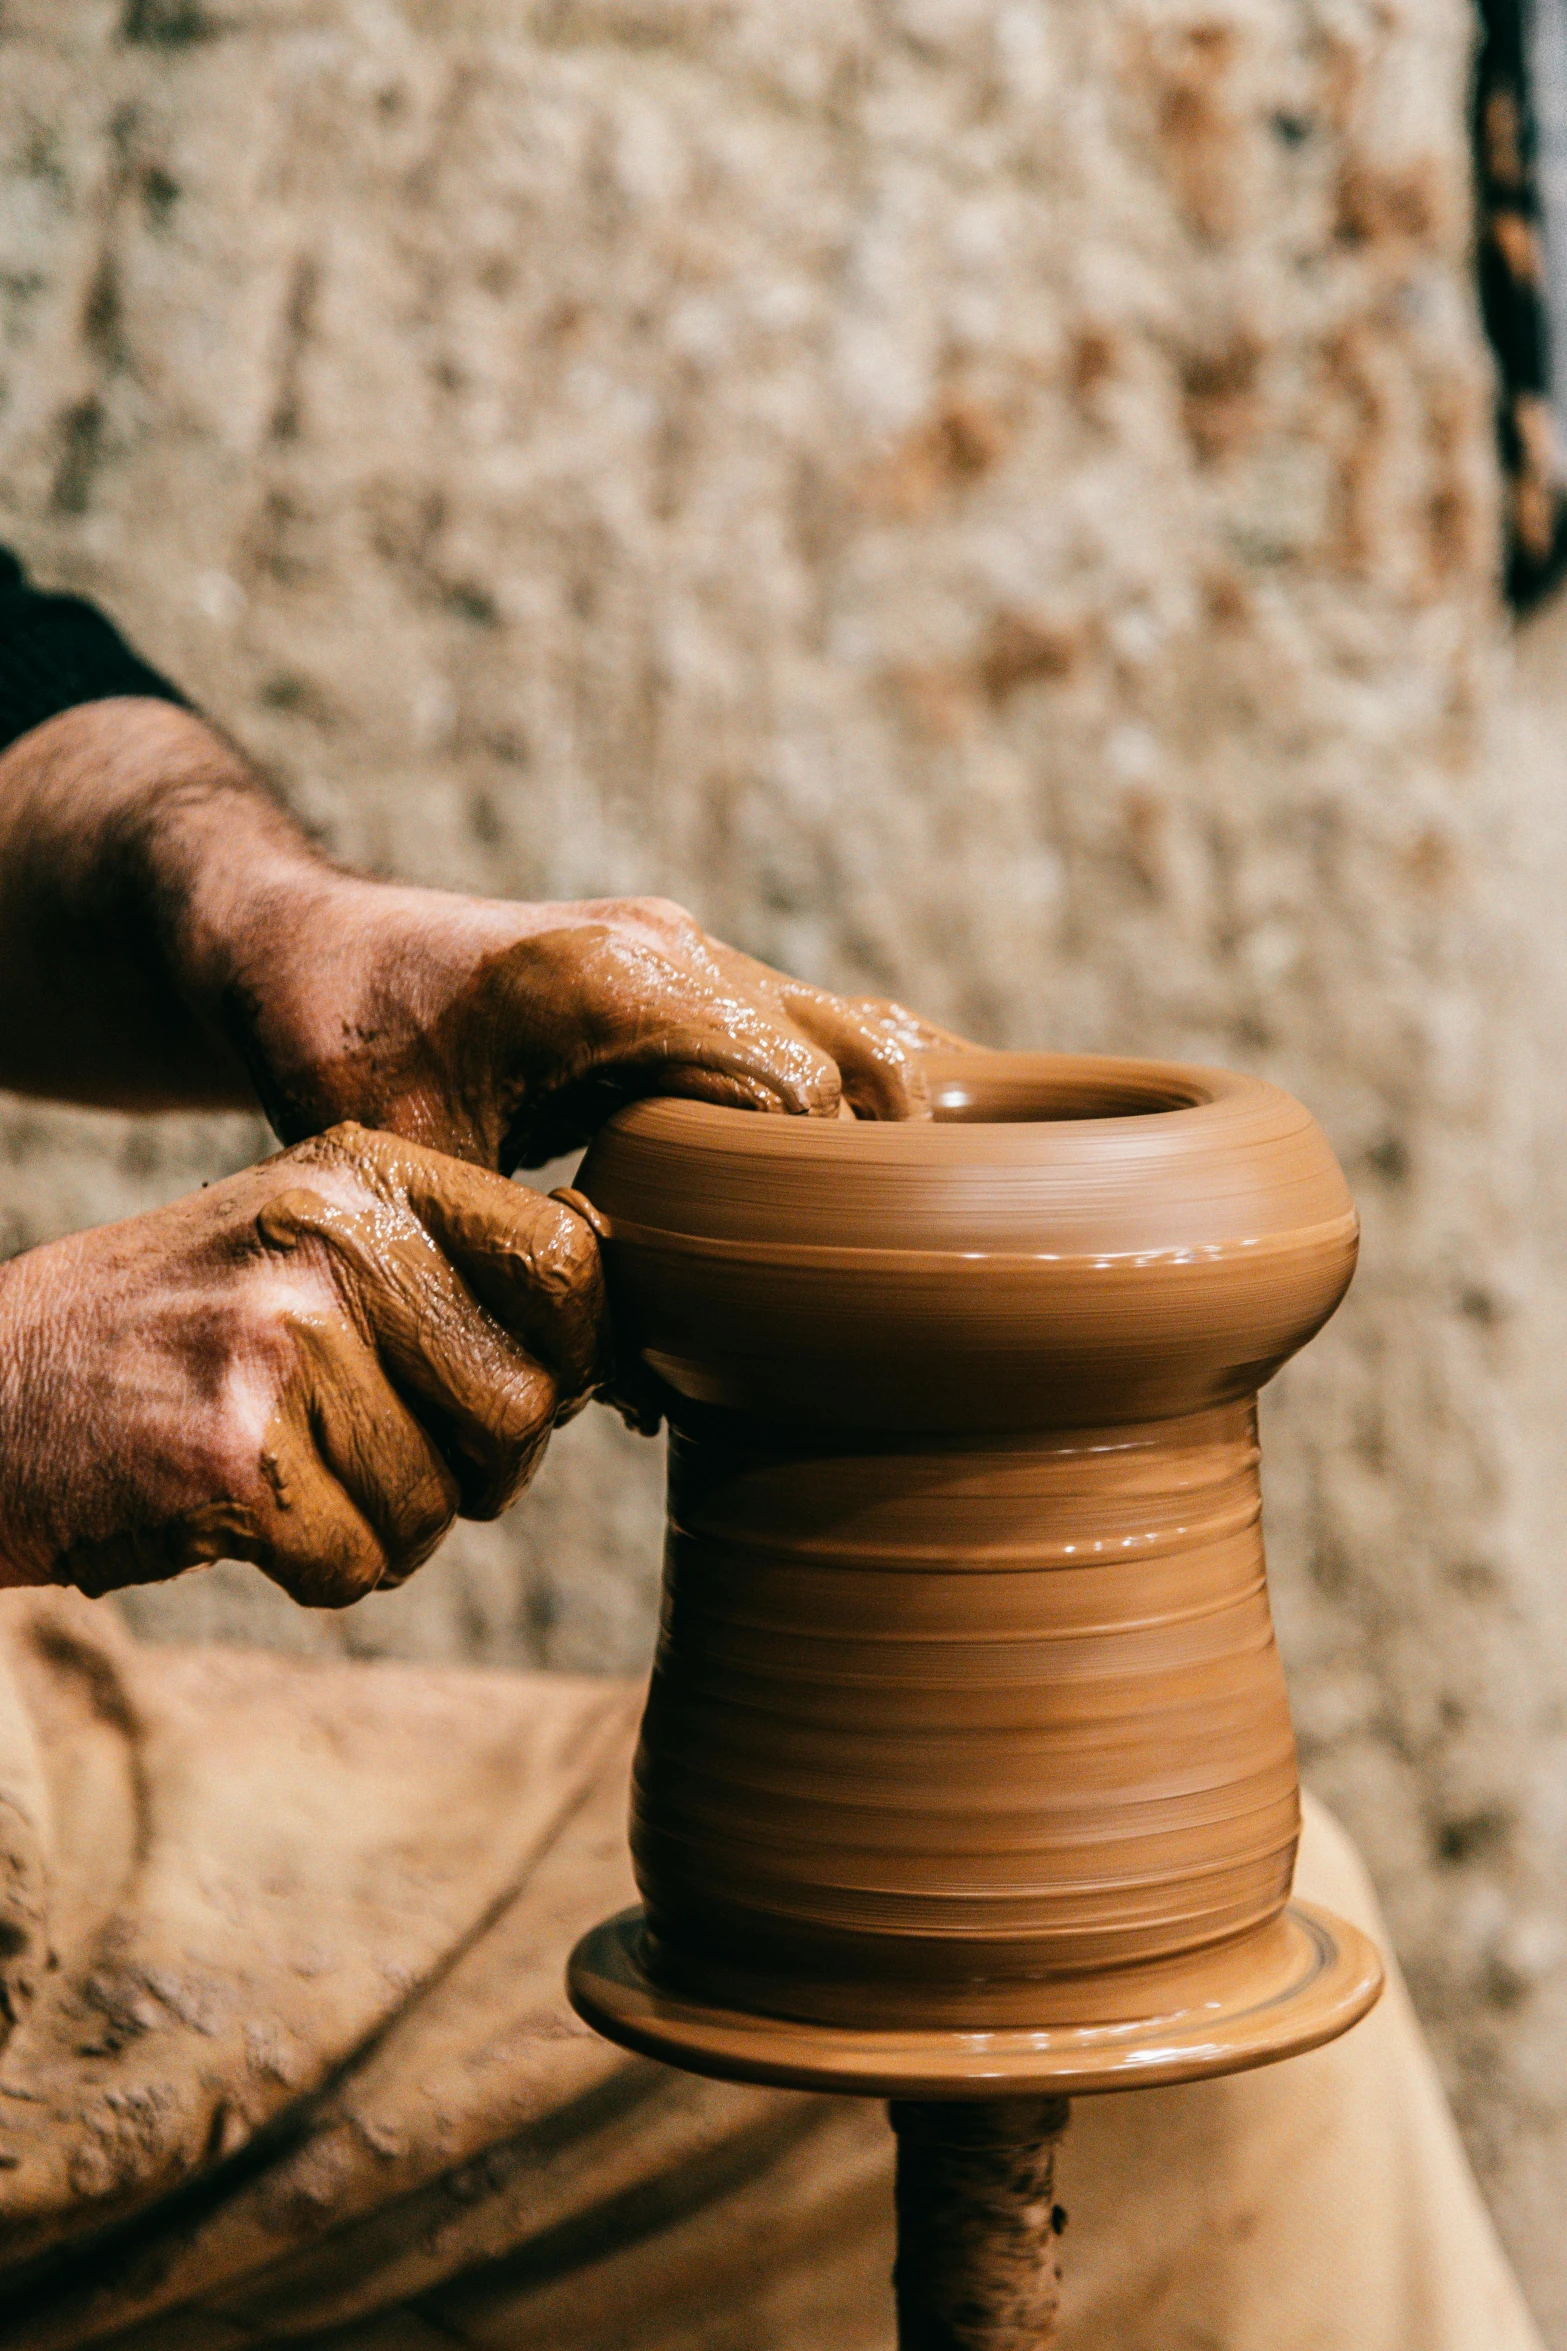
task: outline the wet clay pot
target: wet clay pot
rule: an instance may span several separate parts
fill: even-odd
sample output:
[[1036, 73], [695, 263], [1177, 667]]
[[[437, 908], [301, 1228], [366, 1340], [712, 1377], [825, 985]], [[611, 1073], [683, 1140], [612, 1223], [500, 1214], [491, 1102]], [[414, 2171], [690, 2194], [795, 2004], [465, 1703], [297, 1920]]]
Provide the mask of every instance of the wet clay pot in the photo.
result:
[[1025, 2050], [1010, 2079], [1105, 2087], [1121, 2068], [1170, 2079], [1252, 2061], [1329, 2037], [1376, 1996], [1375, 1956], [1287, 1905], [1299, 1821], [1295, 1750], [1263, 1577], [1256, 1391], [1332, 1314], [1356, 1261], [1357, 1218], [1335, 1159], [1306, 1111], [1262, 1081], [1196, 1067], [1044, 1056], [974, 1055], [934, 1061], [935, 1123], [834, 1124], [651, 1100], [618, 1116], [593, 1145], [578, 1181], [603, 1218], [616, 1319], [660, 1383], [672, 1433], [665, 1605], [634, 1782], [631, 1846], [646, 1913], [577, 1964], [573, 1994], [595, 2024], [677, 2061], [777, 2080], [824, 2081], [820, 2053], [839, 2038], [849, 2086], [937, 2085], [936, 2046]]

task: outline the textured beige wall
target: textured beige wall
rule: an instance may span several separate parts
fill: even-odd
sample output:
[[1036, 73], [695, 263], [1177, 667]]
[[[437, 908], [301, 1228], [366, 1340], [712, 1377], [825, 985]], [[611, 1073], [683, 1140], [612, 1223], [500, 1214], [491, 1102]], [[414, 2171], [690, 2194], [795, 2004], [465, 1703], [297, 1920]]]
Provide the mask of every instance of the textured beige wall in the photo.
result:
[[[664, 889], [741, 943], [823, 981], [889, 988], [990, 1040], [1178, 1052], [1258, 1067], [1304, 1096], [1328, 1126], [1364, 1206], [1366, 1254], [1351, 1304], [1270, 1405], [1270, 1542], [1304, 1753], [1370, 1857], [1501, 2221], [1560, 2345], [1567, 2322], [1567, 1614], [1561, 1549], [1567, 1122], [1556, 1110], [1564, 738], [1546, 639], [1516, 710], [1500, 695], [1486, 371], [1468, 290], [1461, 0], [862, 0], [8, 0], [0, 14], [0, 528], [52, 578], [93, 591], [253, 749], [340, 853], [419, 879], [527, 893]], [[604, 1420], [568, 1432], [534, 1497], [500, 1530], [465, 1531], [411, 1590], [339, 1619], [303, 1618], [238, 1569], [135, 1603], [137, 1622], [294, 1643], [613, 1665], [644, 1654], [656, 1572], [657, 1458]], [[11, 1244], [161, 1198], [258, 1148], [246, 1121], [156, 1127], [15, 1108], [0, 1123]]]

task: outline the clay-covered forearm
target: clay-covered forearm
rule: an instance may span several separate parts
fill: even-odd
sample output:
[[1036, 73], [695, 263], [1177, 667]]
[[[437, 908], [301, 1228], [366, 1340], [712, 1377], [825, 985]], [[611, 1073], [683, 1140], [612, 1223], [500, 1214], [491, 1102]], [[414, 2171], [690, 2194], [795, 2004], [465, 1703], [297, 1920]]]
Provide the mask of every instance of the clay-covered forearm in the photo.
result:
[[335, 880], [235, 748], [196, 715], [165, 701], [136, 697], [83, 703], [32, 729], [0, 757], [0, 1086], [92, 1104], [138, 1108], [254, 1105], [256, 1093], [228, 1002], [236, 963], [235, 932], [253, 933], [286, 900], [291, 911]]

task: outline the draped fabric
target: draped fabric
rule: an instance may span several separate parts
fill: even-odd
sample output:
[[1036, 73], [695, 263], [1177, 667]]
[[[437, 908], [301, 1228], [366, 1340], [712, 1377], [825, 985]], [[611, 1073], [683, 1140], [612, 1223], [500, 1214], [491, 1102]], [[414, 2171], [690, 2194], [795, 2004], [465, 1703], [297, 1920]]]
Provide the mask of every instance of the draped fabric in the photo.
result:
[[[615, 2051], [579, 2026], [560, 1992], [565, 1955], [582, 1928], [629, 1898], [623, 1812], [639, 1692], [619, 1683], [372, 1665], [318, 1665], [253, 1653], [137, 1647], [107, 1609], [66, 1593], [0, 1595], [0, 1945], [9, 2037], [0, 2059], [0, 2351], [451, 2351], [891, 2351], [891, 2140], [880, 2106], [702, 2082]], [[1466, 2166], [1400, 1986], [1381, 2008], [1334, 2049], [1230, 2082], [1080, 2101], [1061, 2159], [1067, 2281], [1063, 2350], [1539, 2351]], [[1378, 1929], [1369, 1889], [1341, 1833], [1313, 1807], [1303, 1852], [1302, 1889]]]

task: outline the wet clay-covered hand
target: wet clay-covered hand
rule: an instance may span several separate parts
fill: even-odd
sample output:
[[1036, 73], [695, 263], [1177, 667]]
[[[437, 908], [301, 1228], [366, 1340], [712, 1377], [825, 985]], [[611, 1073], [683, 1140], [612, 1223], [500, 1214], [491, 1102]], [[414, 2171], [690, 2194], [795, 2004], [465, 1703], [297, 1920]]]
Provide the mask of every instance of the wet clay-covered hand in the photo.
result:
[[285, 1143], [351, 1118], [499, 1170], [541, 1162], [582, 1142], [621, 1101], [653, 1093], [695, 1095], [724, 1105], [832, 1116], [844, 1102], [858, 1115], [899, 1120], [928, 1114], [923, 1050], [957, 1042], [893, 1004], [835, 996], [789, 978], [706, 936], [682, 909], [658, 898], [525, 905], [368, 881], [328, 864], [269, 797], [239, 751], [192, 714], [156, 700], [85, 704], [39, 726], [0, 759], [0, 1085], [61, 1098], [142, 1108], [260, 1100]]
[[857, 1115], [896, 1120], [930, 1115], [921, 1054], [948, 1038], [894, 1003], [838, 997], [794, 980], [706, 936], [681, 908], [659, 898], [526, 906], [342, 880], [313, 903], [306, 956], [249, 952], [229, 1004], [269, 1116], [286, 1138], [348, 1115], [500, 1169], [537, 1165], [584, 1142], [621, 1102], [648, 1093], [681, 1094], [738, 1107], [832, 1116], [844, 1101]]
[[347, 1124], [167, 1208], [36, 1249], [0, 1271], [0, 1584], [68, 1582], [92, 1593], [164, 1578], [221, 1556], [250, 1559], [306, 1605], [339, 1606], [413, 1571], [458, 1516], [495, 1517], [530, 1479], [553, 1427], [582, 1403], [602, 1376], [603, 1288], [596, 1244], [587, 1224], [556, 1201], [420, 1147]]

